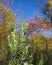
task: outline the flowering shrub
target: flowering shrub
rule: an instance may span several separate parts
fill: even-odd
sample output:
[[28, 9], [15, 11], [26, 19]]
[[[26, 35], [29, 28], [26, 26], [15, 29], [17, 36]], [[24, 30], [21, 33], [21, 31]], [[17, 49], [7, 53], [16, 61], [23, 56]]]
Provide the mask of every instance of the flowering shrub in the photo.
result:
[[10, 59], [8, 63], [10, 64], [8, 65], [16, 65], [14, 64], [20, 65], [25, 64], [23, 65], [27, 64], [30, 65], [28, 64], [32, 64], [32, 62], [33, 58], [31, 57], [33, 57], [31, 53], [30, 52], [30, 46], [29, 45], [22, 42], [23, 43], [17, 43], [19, 42], [16, 30], [15, 29], [12, 33], [11, 31], [11, 35], [8, 36], [8, 42], [9, 48], [10, 56], [9, 60]]

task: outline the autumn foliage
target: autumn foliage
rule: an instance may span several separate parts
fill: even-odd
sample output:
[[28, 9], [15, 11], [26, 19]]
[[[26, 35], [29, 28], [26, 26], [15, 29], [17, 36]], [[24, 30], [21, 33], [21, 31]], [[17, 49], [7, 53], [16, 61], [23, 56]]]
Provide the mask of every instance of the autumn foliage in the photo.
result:
[[[23, 21], [21, 26], [19, 26], [20, 28], [17, 27], [17, 29], [20, 31], [16, 31], [15, 26], [14, 28], [15, 24], [15, 16], [11, 9], [9, 9], [2, 3], [0, 3], [0, 64], [3, 65], [52, 65], [51, 61], [52, 57], [52, 52], [51, 54], [52, 50], [52, 37], [44, 35], [43, 32], [43, 31], [47, 31], [46, 32], [51, 30], [52, 32], [52, 23], [48, 20], [47, 20], [40, 18], [37, 17], [38, 20], [35, 20], [33, 17], [31, 20], [27, 21]], [[51, 8], [52, 5], [50, 1], [46, 3], [49, 4]], [[49, 11], [48, 12], [50, 11], [49, 8], [45, 11]]]
[[[8, 51], [7, 51], [7, 37], [11, 31], [15, 24], [15, 18], [13, 12], [9, 9], [6, 8], [6, 6], [4, 6], [4, 4], [0, 3], [0, 45], [1, 47], [0, 48], [2, 49], [2, 48], [4, 48], [4, 53], [7, 54]], [[2, 59], [0, 58], [0, 60]], [[1, 54], [1, 53], [0, 53]], [[0, 56], [1, 56], [1, 55]]]
[[28, 31], [26, 32], [35, 31], [38, 29], [43, 29], [47, 31], [52, 29], [52, 24], [47, 21], [45, 21], [41, 19], [41, 20], [37, 22], [33, 21], [35, 22], [30, 22], [28, 28], [30, 28], [26, 30]]

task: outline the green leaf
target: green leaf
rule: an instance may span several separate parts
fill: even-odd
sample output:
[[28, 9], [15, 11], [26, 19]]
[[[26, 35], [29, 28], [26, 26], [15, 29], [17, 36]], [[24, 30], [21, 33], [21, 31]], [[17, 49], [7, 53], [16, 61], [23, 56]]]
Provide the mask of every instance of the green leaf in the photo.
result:
[[38, 65], [43, 65], [43, 55], [42, 53], [40, 61]]

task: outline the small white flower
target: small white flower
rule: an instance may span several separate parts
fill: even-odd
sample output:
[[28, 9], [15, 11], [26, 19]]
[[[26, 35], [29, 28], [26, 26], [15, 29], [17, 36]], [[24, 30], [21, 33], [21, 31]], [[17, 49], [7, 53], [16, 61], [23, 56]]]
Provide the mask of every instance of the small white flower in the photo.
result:
[[14, 41], [15, 42], [16, 42], [15, 38]]

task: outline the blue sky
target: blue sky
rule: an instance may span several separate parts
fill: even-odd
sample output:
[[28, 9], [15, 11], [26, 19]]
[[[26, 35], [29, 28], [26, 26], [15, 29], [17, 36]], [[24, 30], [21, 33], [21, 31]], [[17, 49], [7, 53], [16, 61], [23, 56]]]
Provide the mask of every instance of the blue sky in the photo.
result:
[[[46, 0], [14, 0], [13, 4], [12, 4], [11, 8], [13, 11], [13, 12], [17, 14], [16, 19], [17, 19], [17, 23], [21, 23], [21, 21], [25, 19], [26, 20], [27, 18], [27, 20], [32, 17], [37, 15], [34, 13], [38, 13], [37, 14], [41, 16], [39, 17], [45, 18], [45, 16], [42, 12], [42, 9], [46, 8], [45, 7]], [[48, 36], [48, 33], [51, 37], [52, 34], [49, 30], [48, 32], [44, 32], [42, 33], [46, 35], [47, 34]]]
[[20, 21], [22, 19], [28, 19], [34, 16], [35, 16], [35, 12], [38, 12], [36, 13], [42, 17], [44, 17], [44, 16], [41, 11], [40, 8], [43, 9], [46, 1], [44, 0], [14, 0], [13, 4], [11, 8], [12, 8], [13, 12], [17, 12], [18, 20], [20, 17]]

